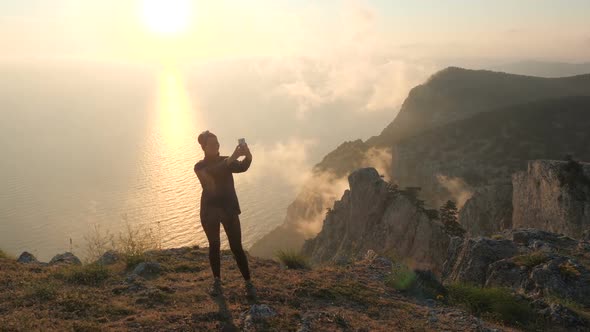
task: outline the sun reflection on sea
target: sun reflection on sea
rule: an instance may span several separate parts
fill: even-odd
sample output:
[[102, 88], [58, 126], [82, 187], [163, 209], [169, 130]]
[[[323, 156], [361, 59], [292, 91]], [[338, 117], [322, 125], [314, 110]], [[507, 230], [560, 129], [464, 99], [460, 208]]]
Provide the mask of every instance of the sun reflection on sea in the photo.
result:
[[198, 222], [199, 200], [201, 189], [193, 171], [193, 164], [203, 156], [196, 142], [197, 133], [204, 125], [194, 104], [190, 99], [182, 74], [177, 68], [167, 68], [160, 73], [158, 80], [158, 94], [150, 120], [149, 137], [141, 165], [141, 176], [146, 178], [148, 185], [141, 188], [141, 194], [135, 208], [134, 219], [139, 218], [143, 219], [133, 221], [134, 224], [156, 229], [160, 232], [163, 247], [173, 247], [198, 244], [204, 244], [205, 239]]

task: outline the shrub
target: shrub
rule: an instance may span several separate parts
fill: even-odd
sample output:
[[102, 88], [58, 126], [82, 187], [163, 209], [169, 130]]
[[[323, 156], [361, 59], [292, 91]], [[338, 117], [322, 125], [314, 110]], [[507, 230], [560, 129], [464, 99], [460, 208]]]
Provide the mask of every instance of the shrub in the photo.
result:
[[276, 253], [276, 257], [278, 258], [280, 262], [290, 269], [309, 269], [310, 265], [306, 257], [296, 252], [292, 251], [285, 251], [281, 250]]
[[451, 304], [462, 306], [472, 313], [476, 315], [488, 316], [513, 325], [524, 325], [535, 321], [535, 315], [533, 310], [527, 302], [514, 296], [508, 289], [500, 288], [483, 288], [475, 286], [462, 284], [454, 284], [447, 287], [449, 294], [449, 300]]
[[385, 282], [388, 286], [401, 291], [404, 291], [410, 288], [416, 279], [416, 275], [413, 270], [404, 265], [399, 265], [401, 266], [394, 267], [391, 275], [387, 278]]
[[132, 226], [128, 221], [125, 214], [123, 218], [125, 222], [126, 228], [116, 237], [108, 231], [103, 233], [98, 225], [95, 225], [92, 231], [85, 236], [87, 261], [94, 261], [100, 257], [104, 252], [111, 250], [121, 253], [129, 268], [145, 261], [144, 252], [151, 250], [158, 250], [162, 248], [159, 224], [157, 233], [151, 228], [142, 228], [137, 225]]

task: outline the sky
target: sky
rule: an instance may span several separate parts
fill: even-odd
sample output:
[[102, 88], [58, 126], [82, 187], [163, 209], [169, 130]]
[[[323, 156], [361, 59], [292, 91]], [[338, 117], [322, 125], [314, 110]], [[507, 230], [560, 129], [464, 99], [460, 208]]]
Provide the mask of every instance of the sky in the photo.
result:
[[168, 4], [155, 12], [165, 14], [165, 7], [182, 6], [187, 24], [179, 33], [163, 34], [150, 28], [144, 14], [145, 8], [158, 0], [5, 0], [0, 2], [0, 60], [71, 59], [133, 63], [155, 63], [164, 61], [189, 62], [260, 56], [305, 56], [314, 57], [346, 53], [369, 52], [413, 59], [474, 58], [529, 59], [577, 62], [590, 61], [590, 24], [586, 23], [590, 9], [590, 1], [578, 0], [553, 1], [549, 0], [444, 0], [401, 1], [397, 0], [344, 1], [330, 0], [213, 0], [201, 1], [179, 0], [159, 1]]

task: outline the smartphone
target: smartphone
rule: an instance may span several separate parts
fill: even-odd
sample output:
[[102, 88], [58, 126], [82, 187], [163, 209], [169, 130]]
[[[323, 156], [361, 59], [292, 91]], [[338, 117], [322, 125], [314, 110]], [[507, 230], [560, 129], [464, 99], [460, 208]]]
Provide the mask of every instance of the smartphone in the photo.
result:
[[241, 147], [242, 146], [246, 144], [245, 138], [240, 138], [238, 139], [238, 143]]

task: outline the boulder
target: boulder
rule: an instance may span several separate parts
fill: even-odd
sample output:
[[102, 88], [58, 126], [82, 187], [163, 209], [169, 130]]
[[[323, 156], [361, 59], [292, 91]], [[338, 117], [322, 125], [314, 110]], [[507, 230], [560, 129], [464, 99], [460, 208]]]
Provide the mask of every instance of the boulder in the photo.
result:
[[17, 262], [26, 264], [31, 263], [39, 263], [39, 262], [34, 255], [30, 253], [25, 251], [18, 257]]
[[466, 240], [462, 245], [459, 253], [455, 255], [454, 260], [447, 262], [447, 273], [444, 277], [447, 282], [457, 282], [470, 283], [482, 286], [485, 284], [488, 269], [491, 264], [502, 259], [514, 256], [518, 251], [517, 247], [511, 240], [494, 240], [489, 238], [480, 237]]
[[64, 252], [66, 253], [56, 255], [50, 260], [49, 265], [55, 265], [59, 264], [68, 265], [82, 265], [82, 263], [79, 258], [70, 252]]
[[134, 269], [132, 273], [132, 275], [140, 276], [146, 279], [149, 279], [157, 277], [162, 271], [162, 268], [160, 264], [156, 262], [142, 262], [137, 265]]
[[121, 260], [121, 255], [113, 250], [110, 250], [106, 252], [96, 261], [97, 264], [102, 265], [111, 265], [116, 263]]

